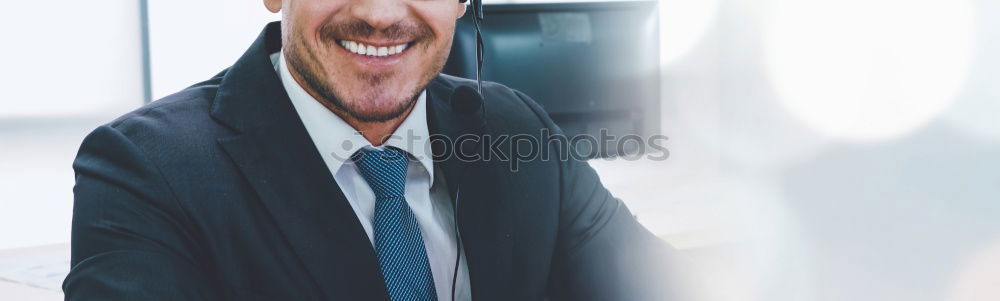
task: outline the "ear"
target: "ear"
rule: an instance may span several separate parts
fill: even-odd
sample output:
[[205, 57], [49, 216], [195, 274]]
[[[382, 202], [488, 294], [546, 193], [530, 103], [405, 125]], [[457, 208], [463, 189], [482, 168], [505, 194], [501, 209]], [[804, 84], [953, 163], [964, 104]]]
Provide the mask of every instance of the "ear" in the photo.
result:
[[[468, 7], [467, 3], [471, 3], [471, 1], [466, 1], [464, 2], [457, 2], [457, 3], [460, 7], [456, 19], [460, 19], [465, 13]], [[268, 0], [264, 0], [266, 1]]]
[[281, 9], [282, 5], [281, 0], [263, 0], [265, 6], [270, 12], [274, 13], [278, 13]]

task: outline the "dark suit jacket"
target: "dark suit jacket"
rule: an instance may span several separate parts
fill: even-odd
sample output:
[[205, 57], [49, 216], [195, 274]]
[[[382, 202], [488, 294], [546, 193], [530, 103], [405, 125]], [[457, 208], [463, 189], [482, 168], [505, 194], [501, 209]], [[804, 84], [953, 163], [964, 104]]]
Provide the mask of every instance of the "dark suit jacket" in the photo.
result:
[[[85, 139], [73, 165], [76, 177], [72, 240], [72, 268], [63, 285], [67, 300], [387, 300], [387, 295], [370, 242], [290, 103], [267, 55], [280, 49], [280, 25], [272, 22], [234, 65], [212, 78], [147, 105], [94, 130]], [[660, 299], [661, 269], [649, 269], [668, 248], [637, 223], [626, 207], [602, 186], [596, 173], [584, 162], [573, 160], [533, 160], [519, 164], [517, 173], [500, 160], [465, 162], [452, 156], [436, 163], [444, 170], [451, 194], [461, 190], [458, 221], [469, 269], [473, 300], [527, 300], [554, 299], [585, 300]], [[465, 134], [500, 136], [522, 134], [540, 138], [542, 129], [561, 132], [539, 106], [523, 94], [496, 83], [484, 83], [484, 109], [461, 113], [452, 105], [451, 94], [458, 85], [475, 85], [473, 81], [440, 75], [426, 87], [429, 125], [432, 134], [455, 138]], [[447, 153], [447, 147], [435, 143], [435, 154]], [[556, 152], [563, 146], [555, 144], [542, 147]]]

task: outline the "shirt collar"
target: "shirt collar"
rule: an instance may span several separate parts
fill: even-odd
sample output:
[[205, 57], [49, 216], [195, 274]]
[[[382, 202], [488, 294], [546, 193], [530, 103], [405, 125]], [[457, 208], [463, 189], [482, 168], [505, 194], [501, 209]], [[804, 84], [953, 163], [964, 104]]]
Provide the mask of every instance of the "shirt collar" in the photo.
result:
[[427, 119], [426, 104], [426, 91], [421, 92], [412, 110], [388, 140], [381, 146], [375, 147], [356, 130], [310, 95], [296, 82], [288, 70], [283, 50], [271, 55], [271, 60], [296, 111], [328, 167], [335, 174], [351, 156], [358, 150], [364, 147], [369, 147], [379, 149], [389, 146], [404, 150], [417, 159], [428, 174], [434, 180], [434, 170]]

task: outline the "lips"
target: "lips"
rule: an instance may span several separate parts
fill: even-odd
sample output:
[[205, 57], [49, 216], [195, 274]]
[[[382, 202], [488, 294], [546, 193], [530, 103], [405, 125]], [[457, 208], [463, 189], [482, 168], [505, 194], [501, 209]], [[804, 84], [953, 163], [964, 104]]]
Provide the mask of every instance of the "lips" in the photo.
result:
[[339, 40], [339, 44], [345, 49], [356, 54], [374, 57], [385, 57], [397, 55], [403, 52], [412, 43], [407, 43], [385, 46], [377, 46], [349, 40]]

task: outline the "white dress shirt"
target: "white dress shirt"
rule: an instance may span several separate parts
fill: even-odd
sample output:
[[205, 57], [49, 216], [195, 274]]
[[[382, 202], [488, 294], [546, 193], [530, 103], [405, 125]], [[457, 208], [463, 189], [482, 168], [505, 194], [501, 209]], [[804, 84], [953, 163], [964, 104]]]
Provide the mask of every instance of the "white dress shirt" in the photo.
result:
[[[373, 217], [375, 202], [375, 195], [355, 166], [349, 162], [351, 155], [363, 147], [381, 148], [385, 146], [393, 146], [409, 153], [418, 160], [410, 160], [406, 177], [405, 198], [419, 223], [439, 301], [451, 300], [452, 280], [454, 272], [457, 244], [454, 228], [455, 219], [450, 197], [441, 171], [435, 171], [430, 145], [426, 109], [426, 91], [421, 93], [413, 109], [394, 133], [394, 137], [381, 146], [375, 147], [351, 126], [316, 100], [297, 83], [289, 72], [283, 52], [271, 54], [271, 60], [296, 111], [328, 168], [353, 209], [373, 245]], [[456, 291], [456, 300], [472, 300], [465, 255], [461, 254]]]

